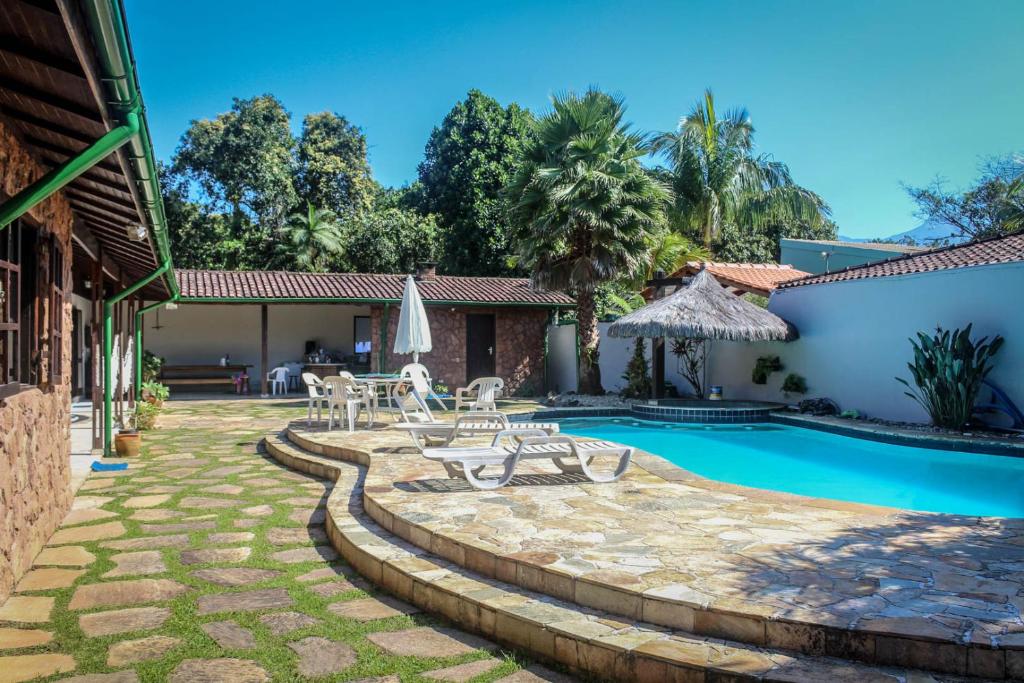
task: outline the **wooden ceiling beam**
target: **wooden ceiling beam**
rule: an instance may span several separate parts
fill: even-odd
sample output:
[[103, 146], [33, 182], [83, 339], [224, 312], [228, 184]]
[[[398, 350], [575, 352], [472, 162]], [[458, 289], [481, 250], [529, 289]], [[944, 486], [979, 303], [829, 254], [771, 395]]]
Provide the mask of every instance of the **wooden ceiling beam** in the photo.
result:
[[14, 94], [97, 124], [103, 125], [102, 117], [93, 109], [79, 103], [40, 89], [32, 85], [4, 76], [0, 76], [0, 90], [5, 90]]
[[7, 35], [0, 37], [0, 52], [41, 65], [46, 68], [58, 71], [72, 77], [84, 79], [85, 74], [80, 64], [59, 55], [47, 52], [44, 48], [29, 45], [16, 37]]

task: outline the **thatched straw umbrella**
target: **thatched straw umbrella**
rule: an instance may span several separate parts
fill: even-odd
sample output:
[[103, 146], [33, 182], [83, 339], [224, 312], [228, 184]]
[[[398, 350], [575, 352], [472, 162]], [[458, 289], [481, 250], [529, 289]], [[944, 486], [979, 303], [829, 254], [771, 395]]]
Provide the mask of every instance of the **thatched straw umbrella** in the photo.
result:
[[657, 300], [620, 318], [608, 328], [609, 337], [680, 338], [692, 338], [706, 340], [753, 341], [788, 341], [796, 338], [796, 330], [788, 323], [767, 310], [749, 302], [723, 288], [710, 273], [702, 269], [687, 286], [666, 297]]

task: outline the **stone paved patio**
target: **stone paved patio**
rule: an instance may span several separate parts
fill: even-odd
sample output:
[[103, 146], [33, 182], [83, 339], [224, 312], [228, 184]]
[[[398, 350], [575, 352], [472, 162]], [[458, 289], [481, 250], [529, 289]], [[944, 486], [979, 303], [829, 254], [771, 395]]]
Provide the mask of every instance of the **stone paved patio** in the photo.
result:
[[323, 526], [323, 504], [330, 487], [321, 480], [292, 472], [256, 452], [259, 437], [305, 412], [300, 402], [223, 402], [169, 403], [158, 431], [146, 434], [144, 455], [125, 472], [92, 474], [81, 488], [70, 516], [0, 610], [0, 683], [64, 677], [82, 682], [352, 680], [373, 681], [468, 680], [463, 671], [479, 672], [474, 681], [521, 680], [564, 680], [554, 673], [497, 649], [493, 644], [464, 634], [400, 601], [375, 593], [329, 548]]
[[536, 461], [525, 463], [513, 486], [482, 493], [445, 477], [443, 469], [413, 453], [407, 436], [394, 430], [349, 433], [307, 429], [304, 419], [291, 425], [292, 439], [303, 445], [321, 444], [370, 457], [363, 496], [367, 511], [382, 525], [417, 545], [475, 571], [554, 596], [626, 616], [699, 633], [810, 652], [824, 651], [827, 634], [848, 633], [837, 655], [884, 660], [904, 658], [919, 666], [967, 658], [969, 650], [977, 672], [1002, 671], [1003, 653], [992, 648], [1014, 652], [1013, 666], [1020, 666], [1024, 637], [1024, 521], [915, 513], [759, 491], [696, 478], [652, 456], [640, 456], [626, 478], [611, 486], [579, 483]]

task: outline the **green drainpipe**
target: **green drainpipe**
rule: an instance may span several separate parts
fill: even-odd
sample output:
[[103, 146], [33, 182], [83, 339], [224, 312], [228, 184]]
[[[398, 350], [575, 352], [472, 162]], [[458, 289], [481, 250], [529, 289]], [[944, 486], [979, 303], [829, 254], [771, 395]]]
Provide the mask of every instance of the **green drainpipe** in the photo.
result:
[[135, 355], [134, 362], [135, 366], [134, 381], [134, 393], [137, 403], [141, 398], [142, 370], [143, 350], [142, 346], [143, 342], [142, 327], [144, 314], [157, 309], [169, 303], [177, 302], [178, 296], [173, 296], [165, 300], [157, 302], [141, 308], [135, 314]]
[[112, 314], [113, 306], [132, 294], [165, 274], [171, 267], [170, 261], [165, 261], [157, 269], [112, 297], [103, 301], [104, 362], [104, 454], [109, 457], [112, 453], [113, 433], [112, 394], [112, 362], [113, 328]]
[[82, 151], [46, 174], [11, 198], [0, 207], [0, 229], [5, 228], [19, 217], [74, 180], [101, 160], [132, 139], [140, 131], [140, 118], [138, 108], [125, 113], [123, 125], [113, 128]]

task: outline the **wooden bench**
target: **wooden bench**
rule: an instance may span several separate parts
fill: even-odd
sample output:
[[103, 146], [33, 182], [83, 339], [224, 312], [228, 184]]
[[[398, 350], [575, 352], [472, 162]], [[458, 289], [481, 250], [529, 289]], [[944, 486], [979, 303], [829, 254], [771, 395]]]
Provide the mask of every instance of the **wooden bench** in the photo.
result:
[[223, 386], [229, 391], [235, 389], [235, 376], [241, 373], [245, 373], [249, 365], [233, 365], [223, 366], [218, 365], [164, 365], [161, 371], [160, 381], [169, 386], [188, 386], [200, 388]]

